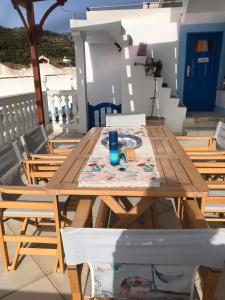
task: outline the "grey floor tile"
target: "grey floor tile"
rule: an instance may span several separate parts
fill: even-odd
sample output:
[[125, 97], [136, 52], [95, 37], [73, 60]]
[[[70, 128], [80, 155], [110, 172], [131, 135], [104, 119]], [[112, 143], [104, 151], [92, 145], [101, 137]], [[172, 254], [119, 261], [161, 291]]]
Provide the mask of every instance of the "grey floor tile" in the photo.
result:
[[61, 300], [63, 299], [55, 288], [48, 279], [47, 277], [44, 277], [28, 285], [21, 289], [16, 291], [16, 292], [9, 295], [3, 298], [5, 300], [19, 300], [17, 299], [26, 300], [54, 300]]
[[8, 272], [3, 269], [3, 266], [1, 262], [0, 267], [0, 298], [17, 290], [23, 288], [28, 285], [41, 278], [44, 277], [44, 274], [38, 266], [31, 257], [27, 256], [22, 260], [22, 261], [18, 267], [17, 270]]

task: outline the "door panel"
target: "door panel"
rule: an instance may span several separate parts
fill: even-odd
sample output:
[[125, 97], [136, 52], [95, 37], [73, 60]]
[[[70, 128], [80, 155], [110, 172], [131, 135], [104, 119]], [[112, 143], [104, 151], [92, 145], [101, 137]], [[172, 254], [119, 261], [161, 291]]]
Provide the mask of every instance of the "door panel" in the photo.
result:
[[223, 33], [221, 32], [215, 32], [211, 33], [194, 33], [188, 34], [187, 39], [186, 60], [186, 64], [184, 78], [184, 92], [183, 99], [184, 103], [187, 107], [188, 111], [213, 111], [215, 104], [217, 83], [219, 66]]

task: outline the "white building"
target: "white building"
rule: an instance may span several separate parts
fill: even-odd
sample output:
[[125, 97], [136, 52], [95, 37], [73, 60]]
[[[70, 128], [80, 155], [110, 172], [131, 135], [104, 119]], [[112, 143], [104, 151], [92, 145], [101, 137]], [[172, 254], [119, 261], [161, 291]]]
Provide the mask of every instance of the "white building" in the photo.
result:
[[[165, 124], [175, 132], [182, 132], [183, 122], [187, 110], [221, 110], [225, 105], [225, 97], [216, 101], [216, 91], [225, 73], [225, 62], [223, 33], [225, 29], [225, 1], [219, 0], [213, 2], [208, 0], [184, 0], [180, 7], [164, 7], [168, 6], [178, 6], [173, 3], [165, 5], [162, 0], [154, 9], [145, 4], [141, 9], [116, 9], [87, 11], [87, 20], [71, 20], [70, 24], [76, 48], [76, 64], [79, 113], [81, 117], [81, 130], [86, 132], [88, 119], [87, 104], [97, 104], [103, 102], [122, 103], [122, 112], [144, 112], [148, 117], [151, 113], [152, 105], [150, 98], [154, 96], [155, 83], [154, 78], [146, 77], [143, 65], [133, 64], [138, 63], [144, 64], [147, 57], [162, 60], [162, 78], [157, 78], [157, 99], [153, 114], [165, 117]], [[187, 50], [189, 34], [204, 34], [199, 36], [196, 42], [210, 42], [212, 38], [210, 34], [222, 32], [220, 36], [220, 47], [215, 47], [213, 54], [217, 59], [219, 63], [215, 65], [214, 70], [218, 69], [213, 76], [208, 70], [198, 75], [199, 85], [192, 90], [188, 85], [191, 77], [195, 85], [197, 81], [191, 66], [187, 66], [188, 60]], [[198, 51], [197, 66], [207, 68], [213, 60], [210, 55], [210, 48], [205, 51]], [[142, 42], [147, 43], [147, 49], [146, 56], [137, 56], [138, 45]], [[207, 74], [211, 84], [206, 83], [207, 89], [203, 90], [200, 83], [204, 83]], [[207, 98], [211, 98], [210, 103], [203, 103], [201, 99], [203, 91]], [[162, 82], [167, 83], [167, 87], [162, 87]], [[187, 73], [188, 67], [191, 71], [191, 76]], [[196, 100], [193, 101], [194, 93], [196, 91]], [[205, 35], [209, 34], [209, 38]], [[211, 87], [211, 91], [207, 90]]]

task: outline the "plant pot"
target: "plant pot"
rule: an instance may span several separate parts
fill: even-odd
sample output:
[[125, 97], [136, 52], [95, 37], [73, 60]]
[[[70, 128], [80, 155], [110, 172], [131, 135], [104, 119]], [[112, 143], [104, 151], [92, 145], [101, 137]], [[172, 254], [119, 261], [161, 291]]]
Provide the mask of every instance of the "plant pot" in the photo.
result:
[[153, 117], [147, 116], [146, 119], [146, 125], [149, 126], [164, 126], [165, 122], [165, 118], [160, 116], [151, 116]]

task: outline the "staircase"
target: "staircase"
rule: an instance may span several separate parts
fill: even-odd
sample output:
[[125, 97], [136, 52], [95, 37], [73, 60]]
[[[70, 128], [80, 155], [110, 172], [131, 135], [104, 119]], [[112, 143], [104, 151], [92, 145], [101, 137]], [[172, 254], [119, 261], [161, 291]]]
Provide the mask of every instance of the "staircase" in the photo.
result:
[[[155, 80], [153, 77], [146, 77], [144, 67], [147, 56], [137, 56], [138, 46], [132, 46], [132, 38], [128, 35], [124, 35], [122, 45], [122, 56], [121, 60], [122, 68], [122, 86], [121, 90], [122, 98], [122, 109], [124, 113], [137, 112], [145, 112], [147, 116], [150, 116], [152, 108], [152, 99], [149, 99], [154, 96]], [[171, 97], [171, 88], [167, 87], [162, 87], [163, 78], [157, 78], [156, 83], [156, 99], [154, 109], [154, 116], [163, 116], [165, 119], [165, 125], [169, 127], [174, 132], [178, 133], [183, 131], [183, 122], [186, 116], [186, 107], [179, 106], [180, 99], [175, 97]]]

